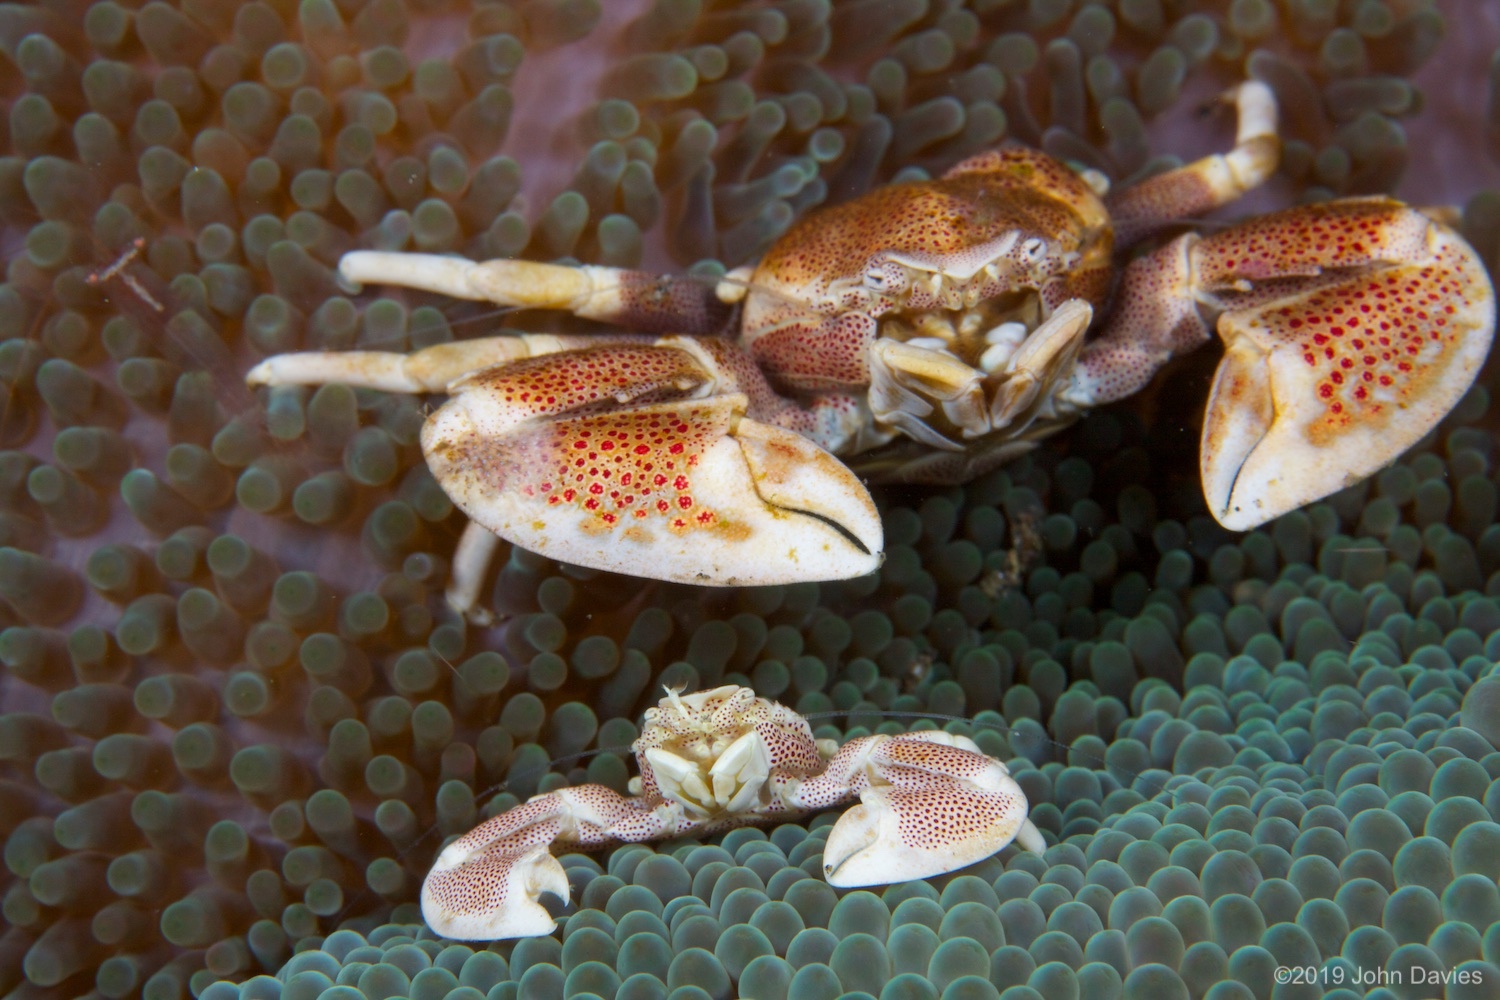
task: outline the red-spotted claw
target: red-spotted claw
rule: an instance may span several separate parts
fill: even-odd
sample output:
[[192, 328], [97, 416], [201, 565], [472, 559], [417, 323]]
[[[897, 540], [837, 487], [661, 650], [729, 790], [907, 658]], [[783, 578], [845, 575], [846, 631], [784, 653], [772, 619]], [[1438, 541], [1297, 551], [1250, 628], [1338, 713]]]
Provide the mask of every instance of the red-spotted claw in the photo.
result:
[[562, 351], [477, 373], [453, 384], [450, 399], [427, 420], [420, 441], [438, 483], [472, 520], [504, 538], [566, 562], [642, 577], [712, 585], [755, 585], [863, 575], [879, 567], [884, 546], [880, 517], [865, 487], [843, 464], [803, 435], [753, 418], [750, 399], [730, 372], [684, 337], [650, 344], [616, 344]]
[[1087, 406], [1122, 397], [1142, 385], [1170, 356], [1192, 349], [1216, 332], [1226, 347], [1207, 405], [1200, 447], [1200, 473], [1209, 510], [1227, 528], [1244, 531], [1372, 475], [1414, 444], [1451, 410], [1473, 382], [1490, 349], [1495, 325], [1495, 298], [1490, 279], [1473, 249], [1445, 224], [1400, 203], [1379, 197], [1309, 205], [1275, 213], [1208, 237], [1186, 234], [1128, 267], [1106, 332], [1085, 348], [1065, 397]]

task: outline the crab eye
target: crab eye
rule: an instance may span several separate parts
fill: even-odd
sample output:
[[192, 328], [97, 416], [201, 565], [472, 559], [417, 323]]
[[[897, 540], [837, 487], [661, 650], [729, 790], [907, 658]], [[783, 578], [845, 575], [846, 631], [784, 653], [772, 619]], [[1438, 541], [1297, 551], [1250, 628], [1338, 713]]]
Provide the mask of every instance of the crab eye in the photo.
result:
[[1022, 244], [1021, 249], [1022, 253], [1028, 260], [1035, 261], [1040, 260], [1045, 252], [1045, 244], [1043, 240], [1039, 238], [1032, 238], [1027, 240]]
[[863, 286], [873, 291], [883, 291], [886, 283], [886, 277], [882, 271], [872, 269], [866, 272], [863, 277]]

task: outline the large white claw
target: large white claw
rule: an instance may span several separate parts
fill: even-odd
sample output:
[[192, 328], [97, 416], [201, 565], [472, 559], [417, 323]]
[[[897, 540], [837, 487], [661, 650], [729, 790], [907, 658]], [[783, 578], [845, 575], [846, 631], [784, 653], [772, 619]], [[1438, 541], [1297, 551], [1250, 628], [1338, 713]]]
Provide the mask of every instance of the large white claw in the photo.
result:
[[1202, 482], [1210, 511], [1226, 528], [1246, 530], [1370, 476], [1412, 446], [1452, 409], [1473, 381], [1488, 352], [1496, 322], [1492, 285], [1472, 249], [1450, 230], [1408, 209], [1375, 205], [1345, 210], [1383, 211], [1381, 233], [1388, 241], [1400, 234], [1409, 257], [1396, 264], [1352, 268], [1342, 280], [1222, 315], [1217, 328], [1227, 347], [1216, 376], [1203, 429], [1200, 453]]
[[424, 882], [421, 895], [423, 918], [436, 933], [455, 940], [489, 940], [544, 935], [552, 932], [555, 918], [537, 901], [544, 892], [569, 900], [569, 883], [564, 870], [545, 845], [519, 848], [475, 856], [462, 840], [445, 848]]
[[[604, 351], [567, 351], [492, 370], [454, 385], [454, 396], [430, 417], [422, 432], [422, 449], [439, 484], [469, 517], [509, 541], [560, 560], [635, 576], [709, 585], [752, 585], [849, 578], [871, 572], [881, 564], [883, 540], [879, 515], [865, 487], [842, 463], [800, 435], [747, 418], [748, 399], [740, 393], [695, 396], [695, 387], [711, 391], [685, 352], [669, 348], [621, 348]], [[644, 382], [619, 382], [617, 373], [626, 360], [632, 373], [644, 373]], [[560, 399], [587, 391], [589, 399]], [[672, 394], [689, 398], [651, 402]]]
[[1027, 818], [1028, 807], [1024, 794], [1002, 763], [975, 751], [934, 741], [895, 737], [871, 755], [871, 786], [860, 794], [860, 804], [846, 811], [834, 825], [824, 849], [824, 875], [829, 884], [839, 887], [878, 885], [937, 876], [983, 860], [1018, 838], [1022, 846], [1034, 850], [1041, 838]]

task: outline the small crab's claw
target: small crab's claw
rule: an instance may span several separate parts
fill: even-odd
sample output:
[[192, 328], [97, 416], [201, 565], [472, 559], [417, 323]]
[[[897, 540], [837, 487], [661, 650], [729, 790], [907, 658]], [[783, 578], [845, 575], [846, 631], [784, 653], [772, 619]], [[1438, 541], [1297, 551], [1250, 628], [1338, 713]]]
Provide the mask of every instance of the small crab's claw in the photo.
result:
[[833, 826], [824, 849], [825, 880], [837, 887], [876, 885], [939, 876], [985, 859], [1015, 840], [1033, 851], [1044, 846], [1039, 833], [1027, 818], [1027, 799], [1002, 763], [980, 752], [971, 741], [938, 732], [850, 741], [828, 767], [835, 773], [850, 754], [864, 756], [854, 767], [864, 772], [868, 784], [860, 793], [860, 804], [846, 811]]
[[454, 940], [494, 940], [550, 934], [556, 924], [553, 917], [538, 901], [542, 893], [551, 893], [566, 901], [569, 895], [569, 882], [561, 865], [544, 845], [494, 852], [468, 861], [450, 855], [451, 847], [442, 854], [424, 882], [420, 898], [424, 921], [440, 935]]
[[554, 919], [538, 901], [544, 892], [569, 900], [569, 884], [563, 867], [548, 851], [554, 841], [592, 848], [623, 839], [641, 840], [662, 834], [655, 814], [604, 786], [587, 785], [540, 795], [485, 822], [444, 848], [422, 885], [421, 904], [424, 919], [439, 935], [460, 940], [487, 940], [544, 935], [553, 931]]
[[750, 418], [748, 398], [716, 368], [711, 357], [686, 339], [657, 345], [614, 345], [555, 353], [478, 372], [450, 387], [453, 398], [430, 417], [422, 433], [422, 447], [437, 481], [469, 517], [506, 539], [559, 560], [632, 575], [705, 585], [751, 585], [847, 578], [871, 572], [881, 563], [882, 531], [878, 514], [864, 486], [842, 463], [800, 435]]
[[[1339, 261], [1299, 258], [1308, 277], [1287, 282], [1286, 293], [1256, 292], [1254, 279], [1238, 275], [1252, 286], [1221, 315], [1217, 329], [1227, 349], [1216, 376], [1202, 432], [1200, 463], [1205, 496], [1213, 516], [1231, 530], [1246, 530], [1370, 476], [1412, 446], [1452, 409], [1473, 381], [1488, 352], [1495, 324], [1494, 290], [1475, 252], [1453, 231], [1402, 205], [1376, 200], [1296, 209], [1272, 218], [1285, 249], [1341, 242], [1351, 247]], [[1232, 230], [1198, 246], [1198, 270], [1211, 282], [1219, 271], [1244, 272], [1251, 235]], [[1360, 255], [1361, 239], [1371, 248]]]

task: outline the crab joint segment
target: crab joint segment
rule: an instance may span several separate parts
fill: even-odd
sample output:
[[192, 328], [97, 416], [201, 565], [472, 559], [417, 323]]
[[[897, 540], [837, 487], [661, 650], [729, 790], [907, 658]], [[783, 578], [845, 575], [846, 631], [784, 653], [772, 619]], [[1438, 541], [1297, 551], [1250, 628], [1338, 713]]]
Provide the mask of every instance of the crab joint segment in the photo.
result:
[[1226, 154], [1214, 154], [1113, 193], [1107, 201], [1119, 244], [1128, 245], [1178, 219], [1199, 214], [1228, 203], [1265, 182], [1275, 170], [1280, 158], [1277, 103], [1268, 85], [1252, 79], [1236, 86], [1224, 98], [1235, 105], [1238, 121], [1234, 148]]
[[844, 762], [861, 772], [860, 804], [846, 811], [833, 827], [824, 850], [825, 880], [837, 887], [878, 885], [939, 875], [982, 860], [1016, 840], [1034, 850], [1042, 838], [1027, 818], [1028, 805], [1024, 795], [1003, 764], [983, 754], [971, 741], [939, 732], [895, 737], [871, 737], [849, 743], [830, 767], [832, 773]]
[[435, 477], [460, 508], [482, 526], [522, 546], [574, 563], [639, 576], [708, 585], [751, 585], [858, 576], [873, 571], [881, 561], [882, 532], [878, 514], [864, 486], [842, 463], [798, 434], [748, 418], [745, 394], [721, 391], [716, 375], [694, 353], [675, 346], [616, 346], [561, 352], [483, 372], [452, 385], [453, 396], [423, 427], [422, 446]]
[[436, 345], [408, 354], [375, 351], [303, 352], [275, 355], [260, 362], [245, 375], [250, 386], [315, 385], [334, 382], [392, 392], [417, 393], [445, 391], [451, 382], [474, 371], [511, 361], [555, 352], [585, 338], [539, 334], [523, 334], [472, 339]]

